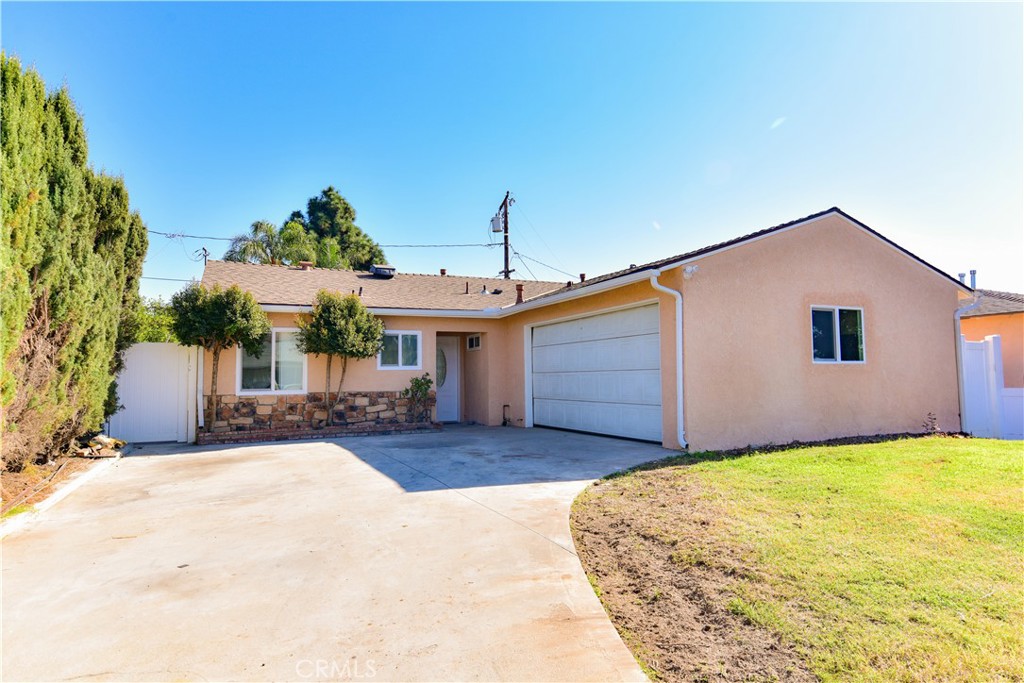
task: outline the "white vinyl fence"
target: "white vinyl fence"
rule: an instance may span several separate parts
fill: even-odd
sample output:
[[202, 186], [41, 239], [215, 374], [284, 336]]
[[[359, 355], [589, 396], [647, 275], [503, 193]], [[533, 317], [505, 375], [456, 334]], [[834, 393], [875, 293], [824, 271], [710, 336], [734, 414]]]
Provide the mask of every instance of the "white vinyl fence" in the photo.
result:
[[125, 366], [118, 378], [118, 397], [122, 408], [110, 418], [109, 431], [111, 436], [133, 443], [158, 442], [191, 442], [195, 439], [198, 356], [195, 347], [184, 347], [171, 343], [138, 343], [129, 348], [125, 357]]
[[978, 437], [1005, 439], [1024, 439], [1024, 388], [1004, 388], [1001, 348], [1001, 340], [998, 334], [986, 337], [983, 341], [973, 342], [962, 339], [963, 399], [962, 430]]

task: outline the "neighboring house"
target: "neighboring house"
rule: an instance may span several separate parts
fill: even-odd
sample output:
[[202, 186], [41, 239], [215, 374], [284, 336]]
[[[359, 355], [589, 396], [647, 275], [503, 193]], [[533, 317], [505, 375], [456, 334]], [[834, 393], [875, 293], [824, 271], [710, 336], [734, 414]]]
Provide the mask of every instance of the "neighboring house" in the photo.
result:
[[1024, 294], [982, 289], [975, 290], [981, 297], [979, 307], [963, 314], [961, 321], [961, 332], [968, 341], [982, 341], [986, 336], [999, 335], [1002, 349], [1002, 360], [1004, 384], [1005, 388], [1024, 388]]
[[[319, 288], [357, 293], [388, 329], [383, 352], [375, 359], [350, 363], [344, 389], [352, 405], [374, 403], [377, 412], [357, 417], [363, 430], [369, 420], [384, 430], [396, 419], [390, 403], [412, 378], [428, 371], [437, 382], [436, 419], [492, 425], [549, 426], [656, 441], [669, 448], [716, 449], [866, 434], [921, 431], [930, 412], [943, 430], [960, 430], [954, 313], [971, 290], [835, 207], [818, 214], [695, 251], [576, 283], [528, 282], [457, 276], [396, 274], [389, 279], [369, 273], [209, 261], [202, 280], [206, 286], [236, 284], [252, 292], [269, 314], [274, 327], [266, 355], [256, 360], [233, 348], [222, 355], [220, 385], [228, 408], [214, 427], [221, 432], [256, 430], [261, 434], [312, 426], [302, 402], [323, 400], [325, 359], [298, 355], [292, 341], [296, 317], [308, 312]], [[263, 406], [253, 418], [233, 418], [232, 405]], [[274, 417], [283, 405], [294, 406], [288, 422]], [[204, 393], [209, 394], [209, 361], [206, 357]]]

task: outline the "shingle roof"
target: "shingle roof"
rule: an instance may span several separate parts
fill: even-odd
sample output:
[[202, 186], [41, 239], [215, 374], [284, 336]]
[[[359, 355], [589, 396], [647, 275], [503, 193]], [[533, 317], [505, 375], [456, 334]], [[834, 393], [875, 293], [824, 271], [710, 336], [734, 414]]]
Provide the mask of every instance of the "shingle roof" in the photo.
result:
[[980, 304], [977, 308], [963, 314], [964, 318], [981, 316], [1024, 312], [1024, 294], [983, 289], [974, 290], [982, 296]]
[[[217, 284], [225, 287], [235, 284], [252, 293], [260, 304], [279, 305], [311, 305], [320, 288], [343, 293], [360, 292], [364, 304], [372, 308], [398, 308], [436, 310], [481, 310], [516, 303], [516, 283], [524, 285], [524, 298], [533, 297], [550, 290], [565, 287], [565, 283], [510, 280], [491, 278], [396, 273], [392, 279], [381, 279], [367, 272], [312, 268], [305, 271], [298, 267], [256, 264], [209, 260], [204, 271], [202, 282], [207, 288]], [[488, 291], [501, 290], [501, 294], [481, 294], [485, 286]]]
[[[561, 291], [570, 291], [584, 288], [606, 281], [641, 271], [657, 269], [673, 263], [694, 258], [728, 247], [733, 246], [831, 214], [839, 215], [940, 275], [968, 291], [972, 291], [954, 278], [879, 233], [835, 206], [826, 210], [725, 241], [700, 248], [692, 251], [589, 279], [581, 283], [576, 283], [569, 287], [562, 286]], [[545, 292], [535, 298], [542, 298], [559, 292]]]

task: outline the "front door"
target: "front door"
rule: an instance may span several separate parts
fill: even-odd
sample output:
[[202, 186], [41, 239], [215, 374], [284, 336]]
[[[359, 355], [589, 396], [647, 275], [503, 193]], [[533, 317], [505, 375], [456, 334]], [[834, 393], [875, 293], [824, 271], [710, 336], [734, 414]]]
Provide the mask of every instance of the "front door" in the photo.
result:
[[460, 366], [460, 338], [449, 336], [437, 336], [437, 345], [436, 373], [435, 382], [437, 403], [436, 407], [437, 421], [442, 422], [460, 422], [459, 390], [460, 382], [459, 370]]

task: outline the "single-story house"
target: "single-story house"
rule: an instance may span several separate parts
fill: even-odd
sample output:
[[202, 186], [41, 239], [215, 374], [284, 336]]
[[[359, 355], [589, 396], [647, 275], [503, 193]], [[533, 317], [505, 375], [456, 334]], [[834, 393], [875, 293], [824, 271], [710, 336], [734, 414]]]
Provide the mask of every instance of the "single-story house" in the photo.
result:
[[[346, 271], [209, 261], [202, 280], [205, 285], [237, 285], [253, 293], [269, 315], [274, 328], [260, 359], [233, 348], [221, 355], [220, 383], [223, 407], [213, 428], [225, 438], [248, 429], [272, 437], [276, 430], [318, 427], [323, 414], [325, 359], [300, 355], [293, 344], [297, 317], [308, 313], [318, 289], [355, 292], [388, 329], [383, 348], [377, 358], [350, 363], [343, 390], [348, 412], [338, 413], [343, 428], [349, 414], [360, 429], [401, 420], [398, 393], [426, 371], [436, 382], [436, 420], [522, 427], [546, 426], [655, 441], [668, 448], [715, 449], [879, 433], [920, 432], [931, 413], [943, 430], [960, 430], [955, 312], [972, 290], [839, 209], [832, 209], [704, 248], [577, 282], [538, 282], [441, 275]], [[205, 358], [205, 395], [210, 394], [210, 357]]]
[[961, 332], [967, 341], [982, 341], [987, 336], [1000, 335], [1004, 386], [1008, 388], [1024, 388], [1024, 294], [984, 289], [975, 290], [980, 296], [978, 306], [963, 313], [961, 320]]

